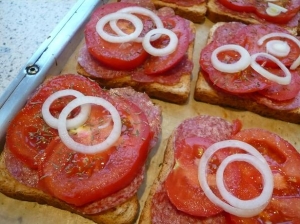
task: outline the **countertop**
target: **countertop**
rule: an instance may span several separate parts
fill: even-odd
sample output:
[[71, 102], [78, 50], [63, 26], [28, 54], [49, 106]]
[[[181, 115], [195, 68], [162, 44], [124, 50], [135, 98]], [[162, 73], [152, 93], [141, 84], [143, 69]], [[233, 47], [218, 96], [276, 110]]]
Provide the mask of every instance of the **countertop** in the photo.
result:
[[76, 2], [78, 0], [0, 0], [0, 65], [1, 69], [0, 74], [0, 97], [8, 86], [18, 74], [27, 61], [44, 41], [55, 27], [63, 18]]

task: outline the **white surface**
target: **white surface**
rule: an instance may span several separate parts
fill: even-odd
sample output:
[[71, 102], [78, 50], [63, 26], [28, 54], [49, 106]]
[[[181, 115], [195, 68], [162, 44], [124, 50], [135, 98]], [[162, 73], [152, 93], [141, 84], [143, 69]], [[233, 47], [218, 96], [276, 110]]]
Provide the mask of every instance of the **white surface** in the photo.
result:
[[76, 2], [78, 0], [0, 0], [0, 68], [1, 66], [0, 75], [0, 97], [7, 87], [13, 80], [28, 60], [44, 41], [59, 22], [63, 18]]

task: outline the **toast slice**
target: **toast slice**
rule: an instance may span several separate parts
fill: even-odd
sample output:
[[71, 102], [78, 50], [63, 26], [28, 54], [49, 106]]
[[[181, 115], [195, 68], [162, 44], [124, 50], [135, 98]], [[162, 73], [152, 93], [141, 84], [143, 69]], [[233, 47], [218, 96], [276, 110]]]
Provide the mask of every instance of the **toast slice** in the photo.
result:
[[202, 1], [202, 2], [195, 5], [186, 5], [187, 1], [186, 0], [184, 4], [177, 3], [173, 3], [168, 1], [162, 0], [152, 0], [152, 1], [157, 9], [164, 7], [169, 7], [173, 9], [175, 13], [176, 14], [191, 21], [195, 23], [203, 23], [205, 20], [205, 16], [207, 11], [206, 2], [207, 1]]
[[[300, 108], [293, 109], [289, 110], [279, 110], [268, 107], [262, 104], [257, 103], [254, 99], [248, 98], [243, 98], [227, 93], [218, 91], [214, 89], [212, 85], [206, 81], [205, 77], [200, 68], [196, 82], [195, 86], [194, 97], [195, 100], [211, 104], [234, 108], [239, 110], [243, 110], [250, 111], [265, 117], [272, 118], [293, 123], [300, 123]], [[215, 30], [219, 27], [227, 23], [223, 22], [220, 22], [215, 24], [214, 24], [209, 33], [207, 43], [212, 41]]]
[[[97, 201], [95, 201], [83, 206], [78, 206], [67, 203], [44, 191], [39, 180], [43, 178], [39, 176], [39, 170], [32, 169], [11, 152], [8, 145], [4, 145], [3, 150], [0, 156], [0, 192], [9, 197], [19, 200], [33, 202], [50, 206], [79, 215], [96, 223], [106, 224], [117, 223], [134, 223], [138, 216], [139, 212], [139, 208], [138, 191], [144, 179], [146, 165], [141, 164], [131, 182], [123, 188]], [[123, 88], [119, 89], [115, 88], [110, 90], [108, 94], [114, 97], [120, 96], [120, 100], [127, 100], [136, 104], [140, 107], [145, 114], [151, 133], [151, 139], [148, 146], [148, 152], [157, 145], [161, 131], [161, 110], [160, 106], [154, 104], [146, 94], [142, 93], [138, 93], [131, 88]], [[41, 85], [36, 92], [42, 91], [43, 87], [47, 86], [51, 89], [50, 94], [56, 90], [50, 88], [47, 82], [52, 80], [56, 83], [62, 84], [60, 76], [66, 80], [80, 78], [76, 85], [84, 82], [86, 79], [79, 75], [66, 74], [55, 77], [51, 77], [45, 81], [45, 86]], [[98, 84], [89, 80], [89, 84]], [[85, 87], [93, 89], [92, 85]], [[68, 81], [68, 84], [73, 83]], [[40, 114], [35, 115], [40, 117]], [[57, 77], [59, 81], [57, 82]]]
[[[238, 13], [234, 11], [227, 8], [218, 2], [218, 0], [208, 0], [207, 3], [207, 12], [206, 17], [210, 20], [215, 23], [220, 22], [242, 22], [246, 24], [253, 24], [266, 23], [266, 21], [258, 17], [253, 13]], [[288, 30], [294, 35], [300, 34], [300, 15], [298, 12], [298, 16], [292, 20], [289, 24], [284, 25], [284, 28]]]
[[[83, 75], [92, 79], [98, 82], [101, 87], [109, 89], [112, 88], [126, 87], [129, 86], [139, 92], [145, 92], [149, 97], [158, 99], [160, 100], [177, 104], [184, 104], [189, 97], [191, 89], [192, 70], [189, 72], [182, 72], [179, 83], [171, 84], [165, 84], [156, 82], [152, 82], [148, 83], [148, 82], [143, 83], [136, 81], [132, 79], [129, 72], [128, 75], [121, 77], [109, 79], [105, 79], [88, 73], [80, 63], [80, 59], [77, 64], [77, 74]], [[192, 41], [189, 46], [187, 53], [187, 57], [189, 61], [192, 61], [194, 46], [194, 41]], [[190, 28], [193, 34], [195, 34], [196, 30], [194, 23], [190, 22]]]
[[115, 208], [93, 215], [89, 215], [83, 214], [79, 212], [67, 204], [62, 201], [55, 198], [49, 195], [38, 189], [29, 187], [19, 182], [14, 178], [11, 175], [8, 171], [5, 164], [5, 158], [7, 155], [7, 149], [4, 149], [0, 156], [0, 191], [7, 196], [15, 199], [24, 201], [35, 202], [48, 205], [77, 214], [93, 221], [96, 223], [133, 223], [137, 217], [139, 206], [137, 195], [136, 195], [129, 200]]
[[[192, 135], [204, 137], [212, 136], [213, 132], [217, 136], [211, 138], [215, 141], [223, 140], [229, 137], [228, 133], [231, 133], [232, 125], [228, 122], [218, 117], [214, 117], [207, 115], [201, 115], [197, 117], [189, 118], [181, 123], [180, 127], [175, 128], [169, 137], [167, 143], [164, 153], [164, 156], [159, 173], [152, 185], [150, 189], [149, 194], [145, 202], [143, 209], [139, 218], [139, 224], [151, 224], [152, 222], [152, 218], [156, 219], [156, 212], [153, 208], [153, 202], [160, 204], [156, 206], [164, 210], [164, 216], [169, 218], [165, 223], [197, 223], [201, 224], [222, 223], [226, 222], [222, 214], [209, 217], [201, 217], [203, 218], [187, 215], [187, 214], [176, 209], [169, 200], [158, 196], [161, 199], [154, 200], [155, 195], [166, 194], [164, 184], [169, 174], [173, 169], [175, 165], [175, 142], [178, 135], [182, 135], [182, 139], [186, 136]], [[188, 127], [186, 130], [181, 126], [183, 123]], [[191, 127], [199, 128], [199, 132], [191, 128]], [[161, 223], [160, 221], [154, 222], [153, 223]], [[157, 215], [159, 219], [161, 219], [160, 215]]]

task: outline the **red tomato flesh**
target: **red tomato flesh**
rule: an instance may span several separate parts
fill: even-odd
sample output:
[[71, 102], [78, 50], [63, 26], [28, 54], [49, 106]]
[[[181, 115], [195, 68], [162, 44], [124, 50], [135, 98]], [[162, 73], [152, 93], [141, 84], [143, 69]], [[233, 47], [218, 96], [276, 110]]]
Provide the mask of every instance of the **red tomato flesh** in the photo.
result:
[[[175, 165], [172, 171], [168, 176], [166, 180], [165, 185], [169, 199], [176, 207], [179, 210], [194, 216], [203, 217], [207, 217], [218, 214], [224, 210], [212, 203], [205, 195], [198, 181], [198, 164], [199, 160], [206, 149], [208, 147], [214, 142], [208, 138], [194, 137], [184, 139], [181, 143], [176, 142], [175, 161]], [[216, 186], [215, 179], [216, 167], [218, 167], [221, 161], [229, 155], [228, 151], [222, 150], [217, 152], [214, 158], [209, 164], [207, 178], [209, 184], [213, 192], [220, 197], [219, 193]], [[231, 165], [226, 168], [224, 176], [226, 176], [225, 183], [232, 193], [235, 194], [237, 183], [240, 178], [238, 170], [235, 165]]]
[[[37, 165], [36, 157], [39, 152], [45, 149], [52, 139], [57, 136], [57, 130], [50, 128], [45, 122], [42, 117], [41, 110], [44, 101], [54, 92], [65, 89], [74, 89], [79, 91], [86, 95], [96, 95], [103, 92], [97, 83], [78, 75], [62, 75], [57, 77], [52, 78], [38, 88], [28, 101], [26, 105], [11, 122], [8, 128], [6, 140], [8, 148], [10, 149], [12, 153], [24, 162], [31, 168], [36, 169]], [[56, 101], [51, 105], [50, 110], [53, 116], [57, 116], [64, 107], [74, 97], [64, 97]]]
[[[257, 149], [263, 154], [270, 166], [274, 177], [274, 187], [272, 199], [270, 203], [265, 210], [255, 217], [249, 218], [241, 218], [233, 215], [229, 215], [230, 219], [232, 223], [264, 223], [268, 222], [273, 223], [298, 223], [300, 220], [299, 214], [300, 210], [300, 171], [296, 168], [300, 162], [300, 155], [292, 145], [277, 135], [268, 131], [260, 129], [245, 129], [235, 135], [233, 138], [239, 140], [249, 143]], [[255, 181], [248, 180], [247, 187], [255, 187]], [[238, 194], [244, 194], [241, 190]]]
[[[40, 167], [40, 176], [43, 177], [41, 181], [44, 186], [51, 194], [60, 199], [76, 206], [81, 206], [94, 201], [105, 197], [127, 186], [135, 177], [144, 164], [147, 157], [151, 138], [151, 132], [145, 114], [135, 105], [120, 97], [115, 96], [112, 103], [116, 106], [120, 114], [122, 121], [122, 134], [116, 144], [104, 152], [93, 155], [87, 155], [75, 152], [68, 148], [58, 139], [54, 140], [47, 148], [44, 157], [43, 162]], [[112, 121], [109, 126], [99, 132], [98, 126], [103, 124], [103, 117], [108, 117], [107, 111], [99, 106], [93, 106], [90, 117], [83, 127], [73, 131], [71, 134], [75, 141], [91, 145], [101, 142], [109, 134], [112, 127]]]
[[[133, 4], [127, 3], [120, 2], [116, 3], [106, 4], [96, 9], [96, 11], [92, 15], [90, 20], [87, 24], [85, 28], [85, 38], [89, 53], [98, 60], [98, 61], [107, 66], [119, 70], [128, 70], [136, 68], [144, 62], [148, 56], [148, 54], [143, 48], [142, 44], [137, 42], [119, 43], [113, 43], [106, 41], [100, 37], [96, 30], [96, 25], [99, 19], [106, 15], [117, 11], [125, 7], [134, 6]], [[123, 26], [123, 31], [128, 32], [133, 28]], [[110, 30], [108, 24], [105, 29], [109, 33], [114, 32]]]
[[[144, 68], [145, 74], [150, 75], [157, 75], [162, 73], [172, 68], [179, 63], [186, 54], [190, 43], [190, 39], [189, 22], [180, 18], [176, 16], [171, 17], [161, 18], [163, 22], [164, 27], [172, 31], [176, 34], [178, 38], [178, 42], [177, 49], [172, 53], [165, 56], [156, 57], [152, 55], [146, 62]], [[169, 38], [163, 35], [161, 38], [152, 43], [154, 47], [158, 48], [162, 48], [166, 46], [169, 42]]]
[[299, 1], [295, 0], [287, 0], [277, 1], [273, 4], [276, 4], [288, 10], [287, 12], [282, 12], [278, 15], [276, 16], [272, 16], [267, 14], [266, 10], [268, 7], [267, 1], [251, 0], [253, 1], [237, 0], [234, 1], [230, 0], [218, 0], [220, 3], [229, 9], [239, 12], [245, 12], [252, 13], [256, 14], [259, 18], [265, 19], [267, 21], [280, 24], [285, 24], [287, 23], [296, 16], [299, 11], [300, 7], [300, 5]]

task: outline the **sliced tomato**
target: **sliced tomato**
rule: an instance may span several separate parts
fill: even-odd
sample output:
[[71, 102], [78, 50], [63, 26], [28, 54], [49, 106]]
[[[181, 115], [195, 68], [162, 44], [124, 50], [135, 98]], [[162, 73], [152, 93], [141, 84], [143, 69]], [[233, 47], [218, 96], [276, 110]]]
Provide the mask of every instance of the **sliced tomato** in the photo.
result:
[[[149, 146], [152, 135], [147, 118], [140, 108], [122, 98], [115, 95], [112, 102], [116, 107], [122, 119], [122, 132], [118, 141], [106, 151], [92, 155], [88, 155], [75, 152], [67, 147], [58, 139], [53, 140], [47, 148], [40, 167], [41, 182], [44, 188], [48, 190], [50, 194], [66, 202], [77, 206], [81, 206], [94, 201], [105, 197], [127, 186], [136, 176], [145, 162], [149, 151]], [[81, 127], [70, 132], [71, 137], [77, 142], [88, 145], [93, 145], [102, 142], [111, 131], [113, 123], [107, 111], [100, 106], [92, 106], [90, 117], [86, 123]], [[107, 119], [103, 123], [103, 118]]]
[[[68, 89], [74, 89], [79, 91], [86, 95], [102, 95], [104, 92], [97, 83], [79, 75], [71, 75], [67, 74], [51, 78], [39, 87], [30, 98], [25, 106], [10, 123], [6, 139], [7, 145], [13, 154], [19, 158], [30, 167], [36, 169], [37, 165], [36, 157], [39, 152], [45, 149], [52, 139], [57, 136], [57, 131], [49, 127], [42, 118], [41, 109], [44, 101], [53, 93], [59, 90]], [[54, 101], [50, 108], [52, 114], [57, 117], [66, 104], [71, 101], [74, 97], [64, 97]], [[75, 110], [70, 117], [75, 116], [78, 110]]]
[[[106, 41], [100, 37], [96, 30], [96, 25], [100, 18], [106, 15], [117, 11], [125, 7], [132, 6], [134, 5], [129, 3], [118, 2], [118, 3], [105, 4], [97, 9], [92, 15], [90, 20], [87, 24], [85, 28], [85, 38], [86, 44], [88, 48], [89, 53], [103, 64], [112, 68], [119, 70], [128, 70], [136, 68], [144, 62], [148, 56], [148, 53], [144, 49], [141, 43], [136, 42], [120, 43], [113, 43]], [[133, 28], [126, 23], [123, 23], [122, 30], [128, 33], [132, 32]], [[105, 31], [109, 33], [114, 33], [108, 25], [105, 26]]]
[[[299, 223], [300, 206], [299, 208], [300, 200], [300, 195], [299, 191], [300, 187], [300, 171], [296, 168], [300, 162], [300, 155], [292, 145], [277, 135], [268, 131], [260, 129], [245, 129], [235, 135], [233, 138], [239, 140], [246, 142], [252, 145], [263, 154], [270, 166], [274, 177], [274, 187], [272, 199], [270, 203], [265, 210], [255, 217], [247, 219], [236, 217], [230, 214], [230, 218], [233, 223], [261, 223], [261, 221], [265, 223], [269, 222], [274, 223]], [[249, 181], [247, 186], [255, 187], [255, 181]]]
[[[179, 210], [194, 216], [203, 217], [208, 217], [219, 213], [223, 211], [223, 209], [217, 206], [206, 197], [198, 181], [198, 162], [204, 152], [213, 142], [210, 138], [192, 137], [176, 143], [175, 156], [175, 165], [165, 182], [165, 186], [169, 199], [176, 207]], [[223, 150], [216, 153], [214, 159], [209, 163], [207, 178], [209, 184], [213, 192], [220, 197], [219, 193], [216, 186], [215, 179], [216, 167], [218, 167], [222, 160], [228, 156], [231, 151], [223, 151]], [[228, 166], [225, 172], [226, 178], [225, 183], [233, 194], [236, 190], [237, 182], [241, 179], [236, 165]]]
[[[287, 85], [282, 85], [275, 83], [269, 87], [263, 90], [257, 92], [260, 94], [270, 99], [277, 101], [284, 101], [294, 99], [298, 94], [300, 90], [300, 69], [299, 69], [297, 70], [290, 71], [292, 76], [291, 81], [291, 83]], [[270, 72], [277, 75], [282, 77], [285, 75], [283, 71], [278, 69], [274, 69]]]
[[57, 130], [49, 127], [42, 118], [40, 106], [36, 105], [34, 106], [28, 106], [22, 109], [12, 121], [9, 126], [7, 130], [6, 143], [7, 148], [18, 158], [22, 160], [27, 166], [33, 169], [37, 169], [38, 164], [37, 163], [36, 157], [41, 150], [44, 150], [51, 141], [54, 138], [58, 135]]
[[241, 0], [234, 1], [228, 0], [218, 0], [221, 4], [230, 9], [235, 11], [242, 12], [251, 12], [255, 11], [256, 7], [255, 6], [256, 0], [249, 1]]
[[229, 9], [234, 10], [232, 11], [253, 13], [255, 14], [260, 18], [270, 22], [282, 24], [288, 23], [291, 20], [296, 16], [299, 10], [300, 6], [299, 1], [295, 0], [288, 0], [278, 1], [274, 3], [288, 10], [287, 12], [283, 12], [276, 16], [271, 16], [267, 14], [266, 10], [268, 7], [268, 5], [266, 1], [262, 1], [254, 0], [250, 1], [240, 0], [231, 1], [233, 0], [219, 0], [220, 3]]
[[[235, 34], [235, 40], [242, 46], [247, 49], [250, 55], [261, 52], [267, 52], [266, 45], [268, 41], [275, 40], [279, 40], [287, 42], [290, 47], [290, 51], [288, 55], [284, 57], [277, 58], [284, 64], [288, 67], [297, 59], [300, 53], [300, 49], [298, 45], [293, 41], [287, 38], [280, 37], [276, 37], [268, 38], [262, 45], [258, 45], [258, 40], [262, 37], [270, 33], [276, 33], [276, 32], [280, 33], [291, 34], [287, 30], [279, 26], [272, 24], [257, 24], [253, 25], [242, 27], [244, 28], [238, 30]], [[274, 63], [269, 61], [264, 58], [258, 57], [256, 61], [263, 63], [265, 67], [279, 67]]]
[[258, 1], [255, 13], [258, 17], [263, 19], [269, 22], [280, 24], [286, 24], [288, 23], [296, 17], [298, 12], [299, 12], [300, 6], [300, 4], [298, 0], [282, 0], [274, 3], [288, 10], [288, 11], [283, 13], [283, 12], [276, 16], [271, 16], [267, 14], [266, 10], [268, 6], [266, 2], [264, 3]]
[[[168, 55], [158, 57], [152, 56], [146, 61], [144, 69], [147, 75], [155, 75], [160, 74], [172, 68], [186, 55], [191, 39], [195, 39], [190, 35], [193, 35], [190, 30], [190, 25], [188, 21], [181, 18], [177, 16], [173, 16], [171, 17], [162, 18], [163, 23], [164, 27], [172, 31], [177, 35], [178, 39], [178, 45], [176, 50], [172, 53]], [[151, 44], [157, 48], [162, 48], [169, 44], [169, 37], [162, 35], [164, 36]]]
[[198, 181], [197, 167], [196, 160], [199, 159], [206, 148], [213, 143], [210, 139], [194, 137], [195, 138], [189, 138], [181, 143], [177, 144], [175, 155], [175, 164], [174, 168], [167, 178], [165, 182], [165, 186], [168, 196], [170, 200], [176, 207], [179, 210], [195, 216], [211, 216], [219, 213], [223, 210], [221, 208], [215, 205], [207, 198], [202, 190]]
[[[228, 73], [222, 72], [214, 68], [211, 61], [211, 57], [212, 53], [216, 48], [220, 46], [217, 42], [212, 42], [204, 48], [201, 52], [200, 59], [200, 63], [201, 69], [207, 73], [211, 83], [226, 92], [234, 94], [249, 93], [264, 89], [270, 85], [270, 81], [263, 77], [252, 69], [250, 66], [242, 71], [233, 73]], [[226, 51], [219, 54], [218, 55], [219, 60], [223, 62], [228, 64], [236, 62], [241, 56], [234, 51]]]
[[[80, 75], [68, 74], [64, 75], [54, 76], [42, 84], [38, 88], [29, 99], [27, 103], [29, 105], [38, 105], [42, 106], [43, 102], [52, 94], [60, 90], [69, 89], [73, 89], [79, 91], [85, 95], [96, 96], [100, 96], [106, 93], [100, 88], [99, 84], [92, 80]], [[67, 98], [62, 98], [58, 101], [54, 101], [50, 108], [50, 109], [57, 110], [61, 109], [74, 97], [65, 97]]]

